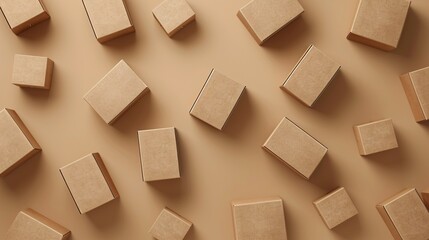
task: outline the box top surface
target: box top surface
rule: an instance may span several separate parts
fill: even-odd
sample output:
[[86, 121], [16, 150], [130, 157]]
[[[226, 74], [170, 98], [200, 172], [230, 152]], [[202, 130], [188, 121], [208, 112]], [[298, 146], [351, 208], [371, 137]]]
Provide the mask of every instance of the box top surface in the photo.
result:
[[160, 23], [166, 32], [170, 34], [178, 28], [180, 28], [183, 24], [191, 19], [195, 16], [195, 13], [190, 6], [185, 0], [165, 0], [159, 5], [153, 9], [153, 13], [156, 18]]
[[13, 84], [20, 84], [31, 85], [40, 87], [44, 87], [46, 85], [48, 65], [48, 61], [49, 61], [47, 57], [35, 56], [24, 55], [16, 54], [14, 58], [13, 73]]
[[43, 7], [39, 0], [0, 0], [0, 5], [3, 12], [9, 24], [12, 29], [22, 24], [36, 16], [45, 12]]
[[398, 147], [398, 145], [394, 129], [392, 119], [384, 119], [382, 120], [376, 121], [360, 125], [354, 127], [358, 130], [355, 133], [359, 135], [363, 149], [366, 154], [370, 154], [379, 152], [387, 150]]
[[184, 238], [191, 227], [192, 223], [175, 213], [167, 208], [163, 209], [153, 225], [150, 230], [150, 232], [155, 238], [159, 239], [180, 240], [184, 239]]

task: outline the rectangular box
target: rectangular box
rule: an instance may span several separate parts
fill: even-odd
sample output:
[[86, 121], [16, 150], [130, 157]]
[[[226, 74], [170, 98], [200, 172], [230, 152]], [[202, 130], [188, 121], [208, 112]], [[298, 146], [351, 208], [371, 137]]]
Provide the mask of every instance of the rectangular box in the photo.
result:
[[44, 89], [49, 89], [51, 85], [51, 81], [53, 69], [54, 64], [53, 61], [46, 57], [24, 55], [16, 54], [14, 58], [13, 72], [12, 77], [12, 83], [18, 86], [23, 87], [39, 88]]
[[401, 81], [410, 106], [416, 122], [424, 121], [429, 119], [429, 67], [421, 69], [400, 76]]
[[394, 129], [392, 119], [384, 119], [359, 125], [353, 127], [355, 136], [357, 142], [359, 153], [362, 155], [367, 155], [384, 151], [396, 148], [398, 148], [398, 145]]
[[171, 210], [167, 208], [163, 209], [153, 225], [152, 226], [149, 231], [154, 238], [161, 240], [183, 240], [188, 232], [192, 226], [192, 223]]
[[173, 36], [177, 32], [195, 19], [195, 14], [189, 4], [184, 0], [165, 0], [152, 11], [154, 16], [168, 35], [169, 37]]

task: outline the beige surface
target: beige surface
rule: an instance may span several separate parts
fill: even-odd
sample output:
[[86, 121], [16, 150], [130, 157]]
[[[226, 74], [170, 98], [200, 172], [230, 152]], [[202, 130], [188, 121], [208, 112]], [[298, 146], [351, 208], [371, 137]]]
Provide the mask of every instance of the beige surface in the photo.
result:
[[167, 208], [163, 209], [158, 217], [152, 226], [150, 232], [152, 236], [159, 240], [180, 240], [184, 239], [189, 230], [192, 226], [192, 223]]
[[[36, 209], [72, 230], [72, 240], [86, 240], [150, 239], [149, 228], [166, 205], [195, 223], [186, 240], [232, 240], [234, 236], [230, 204], [232, 200], [279, 196], [284, 200], [289, 239], [370, 240], [392, 240], [391, 236], [374, 205], [405, 188], [414, 186], [420, 190], [428, 188], [429, 124], [416, 124], [399, 79], [399, 75], [428, 66], [429, 38], [429, 0], [414, 0], [397, 50], [387, 53], [346, 39], [358, 2], [354, 0], [300, 0], [306, 12], [260, 47], [253, 39], [235, 14], [248, 0], [188, 1], [198, 15], [198, 20], [176, 34], [174, 39], [169, 39], [150, 12], [160, 1], [126, 0], [136, 27], [136, 32], [102, 45], [95, 39], [80, 1], [44, 0], [53, 19], [28, 30], [18, 37], [10, 31], [4, 19], [0, 18], [1, 43], [0, 48], [0, 105], [15, 109], [43, 148], [43, 152], [0, 181], [0, 224], [0, 240], [18, 212], [27, 206]], [[107, 125], [81, 97], [121, 59], [125, 59], [152, 90], [112, 126]], [[99, 152], [122, 197], [85, 215], [79, 214], [57, 169], [94, 150]], [[310, 181], [301, 178], [260, 147], [281, 119], [288, 116], [330, 149]], [[278, 88], [298, 59], [312, 42], [342, 65], [341, 71], [312, 109], [306, 107]], [[141, 181], [137, 134], [137, 130], [163, 127], [176, 126], [182, 177], [179, 181], [164, 181], [149, 184]], [[189, 115], [189, 110], [212, 66], [248, 87], [222, 133]], [[49, 56], [56, 61], [51, 91], [23, 89], [10, 84], [14, 53]], [[393, 118], [400, 148], [366, 157], [359, 156], [352, 129], [353, 125], [384, 118]], [[323, 223], [312, 205], [313, 201], [339, 186], [345, 186], [360, 214], [331, 231]]]

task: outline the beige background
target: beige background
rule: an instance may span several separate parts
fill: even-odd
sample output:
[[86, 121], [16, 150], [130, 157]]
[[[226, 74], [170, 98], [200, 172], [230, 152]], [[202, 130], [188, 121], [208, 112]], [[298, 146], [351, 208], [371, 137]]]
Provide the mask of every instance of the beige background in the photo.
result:
[[[429, 65], [429, 0], [413, 0], [398, 50], [388, 53], [345, 40], [359, 0], [300, 0], [305, 10], [303, 15], [260, 48], [236, 16], [236, 11], [249, 0], [188, 0], [197, 15], [197, 21], [181, 31], [172, 39], [168, 38], [150, 12], [160, 1], [127, 0], [137, 33], [101, 45], [95, 39], [81, 1], [44, 0], [52, 18], [17, 37], [10, 31], [3, 16], [0, 21], [1, 42], [0, 47], [0, 106], [15, 109], [43, 148], [42, 153], [0, 181], [0, 239], [4, 235], [19, 210], [30, 206], [72, 230], [72, 239], [151, 239], [148, 230], [163, 207], [168, 206], [196, 224], [186, 239], [234, 239], [230, 200], [279, 195], [284, 199], [288, 237], [292, 239], [392, 239], [374, 205], [406, 187], [429, 188], [428, 173], [428, 124], [416, 124], [397, 75]], [[112, 126], [107, 126], [81, 97], [121, 59], [125, 59], [152, 91]], [[122, 198], [85, 215], [79, 214], [58, 171], [60, 167], [96, 150], [100, 152]], [[328, 154], [309, 182], [301, 178], [260, 147], [283, 116], [289, 117], [328, 147]], [[342, 65], [342, 71], [312, 109], [306, 107], [278, 88], [304, 51], [311, 42]], [[147, 184], [141, 181], [136, 130], [170, 126], [177, 127], [182, 179]], [[247, 86], [247, 91], [222, 133], [191, 117], [188, 112], [212, 67]], [[55, 61], [51, 92], [22, 89], [11, 84], [12, 63], [14, 53], [48, 56]], [[393, 118], [400, 148], [373, 156], [361, 157], [355, 144], [352, 125], [383, 118]], [[331, 231], [327, 229], [312, 205], [312, 201], [339, 186], [345, 186], [360, 212], [357, 217]]]

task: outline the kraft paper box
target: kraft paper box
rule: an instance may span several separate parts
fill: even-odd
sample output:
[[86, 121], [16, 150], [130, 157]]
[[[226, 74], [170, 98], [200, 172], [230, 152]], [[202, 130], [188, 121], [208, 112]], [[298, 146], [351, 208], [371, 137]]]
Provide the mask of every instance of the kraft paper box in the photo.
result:
[[425, 190], [421, 192], [423, 200], [426, 205], [429, 211], [429, 189], [428, 189], [426, 190]]
[[163, 209], [153, 225], [152, 226], [149, 232], [151, 233], [153, 237], [159, 240], [183, 240], [188, 232], [192, 226], [192, 223], [180, 216], [178, 214], [167, 208]]
[[97, 153], [93, 153], [84, 157], [61, 168], [60, 167], [60, 172], [80, 213], [83, 214], [111, 201], [119, 197], [119, 195], [111, 178], [99, 154]]
[[7, 21], [9, 26], [14, 33], [18, 34], [39, 23], [49, 19], [50, 17], [46, 9], [41, 0], [0, 0], [0, 7]]
[[184, 0], [165, 0], [152, 11], [154, 16], [163, 28], [167, 34], [171, 37], [177, 32], [195, 19], [195, 14], [189, 4]]
[[411, 2], [407, 0], [361, 0], [358, 7], [350, 32], [347, 37], [348, 39], [387, 51], [397, 48]]
[[213, 69], [209, 75], [202, 89], [192, 107], [190, 111], [190, 114], [195, 117], [220, 130], [222, 130], [226, 122], [233, 111], [240, 97], [245, 90], [245, 86], [228, 78], [214, 69]]
[[345, 189], [341, 187], [332, 192], [325, 196], [313, 202], [313, 203], [319, 214], [328, 228], [331, 229], [335, 227], [349, 219], [358, 214], [358, 212], [354, 204]]
[[398, 145], [394, 129], [392, 119], [385, 119], [381, 120], [359, 125], [353, 127], [355, 136], [357, 142], [358, 148], [360, 155], [367, 155], [393, 149], [398, 147]]
[[379, 204], [376, 207], [379, 213], [393, 236], [397, 240], [424, 240], [429, 239], [429, 214], [416, 190], [417, 189], [407, 189]]
[[275, 156], [297, 173], [306, 179], [309, 179], [327, 152], [328, 149], [314, 138], [290, 120], [286, 118], [283, 118], [264, 144], [262, 147]]
[[32, 157], [37, 153], [41, 151], [41, 148], [24, 124], [15, 111], [10, 109], [2, 109], [0, 112], [0, 176], [6, 175]]
[[102, 43], [135, 31], [135, 29], [132, 22], [128, 11], [124, 1], [122, 0], [82, 0], [85, 9], [87, 14], [94, 33], [98, 41]]
[[53, 61], [46, 57], [35, 56], [23, 55], [16, 54], [14, 58], [13, 72], [12, 79], [12, 83], [18, 86], [23, 87], [39, 88], [44, 89], [49, 89], [51, 85], [51, 81], [53, 69], [54, 64]]
[[122, 60], [110, 70], [84, 97], [85, 101], [95, 110], [106, 123], [111, 124], [116, 120], [142, 96], [150, 90], [146, 85], [129, 66], [124, 60]]
[[6, 240], [64, 240], [68, 239], [71, 234], [70, 230], [69, 230], [57, 223], [37, 212], [31, 209], [26, 209], [26, 210], [19, 212], [8, 231], [6, 235]]
[[341, 66], [334, 61], [314, 46], [312, 44], [304, 54], [295, 66], [281, 87], [285, 91], [293, 96], [306, 105], [310, 107], [314, 104], [319, 97], [334, 77], [339, 70]]
[[413, 114], [416, 121], [419, 122], [424, 121], [429, 119], [429, 67], [428, 67], [402, 75], [400, 78], [406, 95]]
[[259, 239], [282, 240], [287, 240], [287, 236], [283, 203], [282, 198], [269, 198], [265, 199], [233, 202], [232, 205], [233, 217], [235, 232], [235, 239], [238, 240]]

